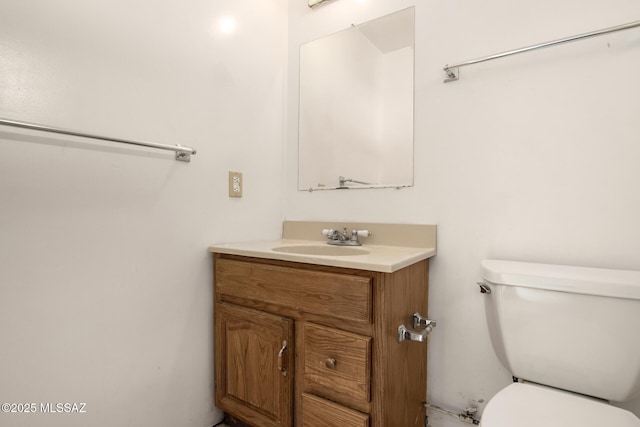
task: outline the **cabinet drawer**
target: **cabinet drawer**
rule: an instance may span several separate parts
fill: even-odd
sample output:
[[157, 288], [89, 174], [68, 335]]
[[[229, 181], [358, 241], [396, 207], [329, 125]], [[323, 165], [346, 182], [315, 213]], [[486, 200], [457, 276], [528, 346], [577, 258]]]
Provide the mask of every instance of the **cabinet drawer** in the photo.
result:
[[369, 416], [365, 414], [349, 409], [340, 405], [309, 394], [304, 393], [302, 396], [302, 427], [369, 427]]
[[363, 403], [370, 402], [371, 344], [371, 338], [318, 325], [307, 323], [304, 327], [304, 391], [309, 391], [339, 401], [353, 401]]
[[248, 299], [295, 309], [300, 311], [363, 323], [369, 323], [371, 319], [372, 291], [372, 278], [346, 274], [312, 271], [302, 269], [268, 265], [227, 259], [216, 259], [215, 278], [216, 290], [223, 300], [225, 295]]

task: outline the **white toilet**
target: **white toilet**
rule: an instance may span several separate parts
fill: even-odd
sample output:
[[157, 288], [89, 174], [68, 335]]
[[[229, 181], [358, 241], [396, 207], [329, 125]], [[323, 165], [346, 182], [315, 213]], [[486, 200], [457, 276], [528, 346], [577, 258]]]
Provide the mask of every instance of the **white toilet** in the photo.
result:
[[500, 391], [488, 402], [481, 419], [480, 427], [640, 427], [640, 420], [631, 412], [609, 405], [608, 401], [622, 402], [640, 397], [640, 272], [526, 263], [509, 261], [485, 260], [481, 264], [487, 321], [494, 349], [504, 366], [519, 380]]

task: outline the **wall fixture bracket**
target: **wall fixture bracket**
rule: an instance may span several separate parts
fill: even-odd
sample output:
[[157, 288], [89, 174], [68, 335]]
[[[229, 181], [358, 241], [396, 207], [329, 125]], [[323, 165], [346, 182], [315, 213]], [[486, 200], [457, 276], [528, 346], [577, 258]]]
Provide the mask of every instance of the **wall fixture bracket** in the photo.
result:
[[447, 77], [444, 81], [444, 83], [455, 81], [459, 79], [459, 69], [458, 67], [450, 68], [447, 64], [443, 69], [447, 75]]
[[[176, 151], [175, 154], [175, 159], [176, 161], [189, 162], [191, 161], [191, 156], [192, 152], [190, 151]], [[176, 147], [183, 147], [178, 144], [176, 144]]]

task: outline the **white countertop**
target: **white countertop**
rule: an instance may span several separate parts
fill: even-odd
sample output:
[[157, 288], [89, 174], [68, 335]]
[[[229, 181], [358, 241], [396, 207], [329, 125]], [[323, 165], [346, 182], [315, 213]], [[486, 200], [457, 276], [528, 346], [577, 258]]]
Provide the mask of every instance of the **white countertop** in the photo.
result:
[[[304, 245], [313, 246], [326, 245], [326, 243], [315, 240], [281, 239], [280, 240], [254, 241], [214, 244], [209, 247], [209, 252], [287, 261], [329, 266], [349, 268], [391, 273], [422, 260], [432, 257], [436, 254], [436, 248], [425, 248], [379, 245], [369, 245], [365, 244], [356, 248], [367, 250], [368, 254], [344, 255], [315, 255], [291, 253], [274, 251], [273, 248]], [[337, 250], [341, 248], [334, 246]]]

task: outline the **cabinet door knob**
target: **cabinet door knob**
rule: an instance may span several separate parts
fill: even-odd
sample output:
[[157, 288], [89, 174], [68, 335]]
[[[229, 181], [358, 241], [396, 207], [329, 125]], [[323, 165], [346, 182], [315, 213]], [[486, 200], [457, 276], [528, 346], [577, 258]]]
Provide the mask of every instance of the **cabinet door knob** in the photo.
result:
[[284, 366], [284, 362], [283, 361], [284, 357], [284, 353], [287, 348], [287, 342], [285, 339], [282, 343], [282, 346], [278, 353], [278, 357], [277, 364], [278, 369], [282, 374], [283, 376], [287, 376], [287, 370]]
[[329, 358], [325, 360], [325, 366], [330, 369], [335, 369], [336, 365], [336, 361], [335, 358]]

